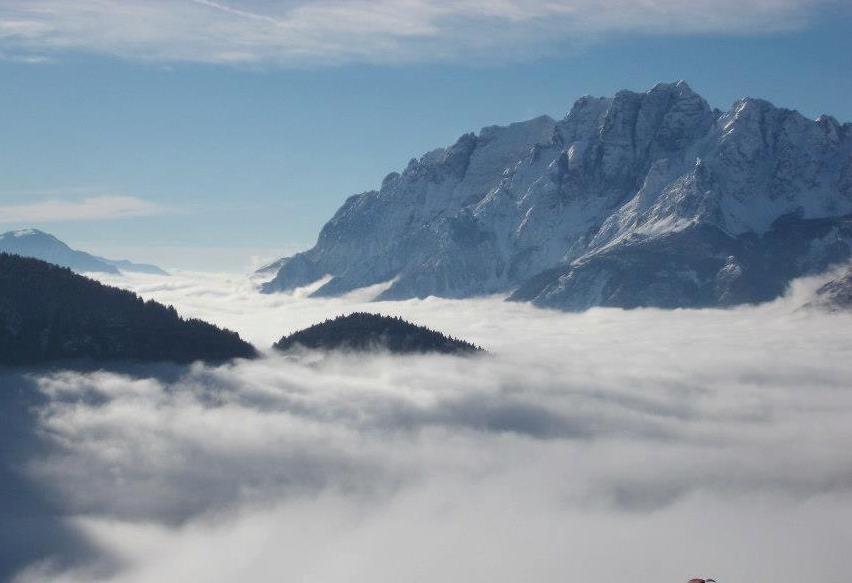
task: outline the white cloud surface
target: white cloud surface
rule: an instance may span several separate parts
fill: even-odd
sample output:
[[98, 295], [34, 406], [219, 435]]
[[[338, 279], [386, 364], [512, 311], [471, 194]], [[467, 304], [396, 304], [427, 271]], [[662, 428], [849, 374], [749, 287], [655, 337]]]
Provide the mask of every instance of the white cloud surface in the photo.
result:
[[852, 386], [852, 316], [798, 310], [807, 281], [790, 297], [770, 305], [720, 311], [597, 310], [567, 315], [491, 299], [465, 301], [423, 300], [365, 305], [366, 293], [335, 300], [308, 300], [304, 294], [261, 296], [239, 277], [180, 274], [167, 278], [131, 276], [124, 285], [236, 330], [261, 346], [294, 329], [338, 312], [368, 308], [401, 315], [485, 345], [493, 354], [476, 360], [433, 356], [275, 356], [218, 367], [150, 368], [146, 374], [53, 372], [35, 376], [39, 388], [53, 399], [41, 414], [41, 428], [55, 445], [52, 454], [34, 460], [31, 473], [51, 488], [78, 526], [111, 561], [97, 569], [52, 570], [49, 564], [33, 566], [21, 580], [149, 582], [202, 581], [431, 582], [684, 581], [693, 576], [714, 576], [720, 581], [845, 582], [852, 515]]
[[609, 33], [686, 34], [718, 33], [727, 34], [762, 33], [801, 27], [827, 6], [843, 6], [836, 0], [619, 0], [180, 0], [1, 0], [0, 5], [0, 49], [11, 55], [51, 55], [69, 50], [159, 61], [185, 61], [215, 63], [266, 63], [295, 66], [354, 62], [385, 63], [507, 56], [555, 50], [555, 45], [582, 43]]
[[158, 215], [164, 213], [165, 209], [161, 206], [137, 197], [122, 195], [102, 195], [73, 200], [58, 198], [27, 203], [0, 205], [0, 223], [14, 224], [19, 223], [25, 224], [74, 221], [95, 221]]

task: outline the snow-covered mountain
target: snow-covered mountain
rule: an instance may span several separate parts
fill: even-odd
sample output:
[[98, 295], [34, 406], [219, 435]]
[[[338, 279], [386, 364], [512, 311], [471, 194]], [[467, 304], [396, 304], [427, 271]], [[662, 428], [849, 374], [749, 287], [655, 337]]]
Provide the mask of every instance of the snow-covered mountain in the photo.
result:
[[848, 310], [852, 309], [852, 266], [849, 266], [842, 272], [821, 286], [816, 292], [814, 298], [808, 305], [810, 307], [816, 307], [831, 310]]
[[403, 172], [388, 174], [379, 189], [350, 197], [324, 227], [314, 248], [282, 260], [274, 278], [262, 287], [267, 292], [287, 290], [332, 276], [314, 295], [326, 296], [392, 280], [379, 299], [512, 293], [511, 298], [564, 309], [583, 309], [593, 306], [712, 306], [769, 300], [781, 294], [791, 278], [818, 271], [849, 258], [852, 233], [852, 126], [825, 115], [814, 120], [759, 99], [741, 98], [726, 112], [715, 110], [683, 82], [657, 85], [645, 93], [622, 91], [610, 98], [581, 97], [561, 122], [544, 117], [462, 136], [455, 144], [411, 161]]
[[123, 271], [167, 275], [165, 271], [153, 265], [135, 263], [124, 260], [112, 260], [96, 256], [73, 249], [52, 235], [36, 229], [21, 229], [0, 234], [0, 252], [35, 258], [68, 268], [79, 273], [102, 273], [119, 274]]

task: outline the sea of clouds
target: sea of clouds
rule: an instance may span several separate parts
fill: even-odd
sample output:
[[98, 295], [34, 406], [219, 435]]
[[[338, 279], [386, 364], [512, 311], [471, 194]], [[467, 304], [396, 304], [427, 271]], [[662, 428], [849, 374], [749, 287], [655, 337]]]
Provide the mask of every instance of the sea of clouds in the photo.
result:
[[68, 524], [93, 548], [92, 558], [71, 566], [42, 560], [21, 572], [18, 581], [213, 582], [221, 581], [384, 582], [682, 582], [697, 575], [753, 583], [847, 583], [852, 512], [852, 316], [800, 308], [814, 282], [800, 281], [788, 297], [768, 305], [727, 310], [593, 310], [580, 314], [559, 313], [492, 298], [463, 301], [433, 299], [369, 304], [370, 289], [339, 299], [309, 299], [308, 290], [266, 297], [242, 276], [178, 273], [170, 277], [132, 276], [107, 280], [234, 330], [264, 350], [283, 335], [332, 315], [361, 309], [395, 314], [483, 345], [490, 353], [481, 357], [304, 354], [276, 355], [218, 366], [150, 366], [129, 373], [52, 371], [33, 375], [34, 384], [48, 399], [38, 411], [38, 430], [50, 447], [28, 463], [28, 475], [61, 505]]

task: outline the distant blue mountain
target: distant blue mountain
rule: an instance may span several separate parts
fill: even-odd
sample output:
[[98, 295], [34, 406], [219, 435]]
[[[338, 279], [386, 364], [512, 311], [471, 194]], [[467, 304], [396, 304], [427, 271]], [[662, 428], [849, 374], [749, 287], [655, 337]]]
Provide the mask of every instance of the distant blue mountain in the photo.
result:
[[133, 272], [163, 275], [169, 275], [165, 271], [156, 266], [148, 264], [139, 264], [124, 260], [111, 260], [73, 249], [52, 235], [36, 229], [23, 229], [0, 234], [0, 252], [35, 258], [64, 267], [80, 273], [96, 273], [119, 274], [123, 272]]

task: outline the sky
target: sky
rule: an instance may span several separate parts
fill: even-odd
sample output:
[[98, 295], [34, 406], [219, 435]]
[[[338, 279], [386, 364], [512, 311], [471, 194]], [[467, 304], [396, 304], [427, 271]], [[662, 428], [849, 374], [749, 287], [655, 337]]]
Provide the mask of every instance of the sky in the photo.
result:
[[581, 95], [609, 95], [623, 88], [645, 91], [657, 82], [684, 79], [714, 106], [725, 109], [739, 96], [758, 96], [813, 117], [828, 112], [842, 121], [852, 121], [852, 4], [837, 0], [677, 1], [505, 0], [289, 1], [127, 0], [0, 0], [0, 149], [0, 231], [38, 226], [78, 248], [104, 255], [187, 269], [243, 272], [265, 260], [311, 246], [321, 228], [348, 195], [378, 187], [383, 177], [430, 149], [451, 144], [463, 133], [545, 114], [561, 118]]

